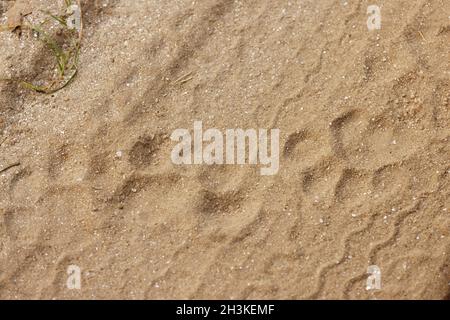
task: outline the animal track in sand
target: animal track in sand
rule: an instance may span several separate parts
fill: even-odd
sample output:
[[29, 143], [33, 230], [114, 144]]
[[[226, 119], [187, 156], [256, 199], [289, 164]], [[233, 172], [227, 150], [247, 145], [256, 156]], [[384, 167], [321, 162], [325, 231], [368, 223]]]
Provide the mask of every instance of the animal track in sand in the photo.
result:
[[162, 134], [155, 134], [153, 135], [148, 135], [140, 137], [137, 142], [135, 142], [131, 149], [129, 153], [129, 159], [130, 163], [136, 167], [141, 168], [150, 165], [153, 161], [156, 154], [159, 150], [161, 145], [167, 141], [167, 137]]
[[298, 131], [293, 133], [289, 135], [285, 143], [283, 152], [283, 156], [285, 157], [289, 157], [293, 153], [295, 149], [298, 144], [306, 139], [308, 135], [307, 134], [306, 130], [300, 130]]
[[371, 192], [371, 187], [370, 178], [368, 174], [362, 171], [351, 169], [344, 169], [336, 185], [334, 194], [337, 201], [340, 202], [346, 201], [356, 203], [364, 201], [367, 201], [368, 196]]
[[243, 199], [242, 193], [238, 191], [230, 191], [225, 193], [219, 194], [205, 190], [200, 196], [202, 198], [199, 202], [199, 209], [200, 213], [209, 215], [214, 214], [220, 214], [227, 211], [233, 211], [239, 208], [241, 203]]
[[356, 121], [358, 120], [359, 110], [351, 110], [339, 116], [332, 121], [330, 127], [331, 138], [331, 142], [334, 151], [336, 155], [342, 158], [346, 157], [346, 143], [345, 135], [348, 131], [352, 136], [354, 133], [354, 128], [357, 126]]

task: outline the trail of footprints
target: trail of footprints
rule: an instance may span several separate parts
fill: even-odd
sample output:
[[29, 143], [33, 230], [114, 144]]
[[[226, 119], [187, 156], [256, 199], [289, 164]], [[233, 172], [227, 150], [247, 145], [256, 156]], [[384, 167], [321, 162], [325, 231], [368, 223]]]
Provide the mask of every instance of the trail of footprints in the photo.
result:
[[[206, 261], [196, 279], [197, 284], [192, 291], [192, 297], [205, 295], [205, 278], [209, 279], [211, 270], [217, 268], [222, 269], [223, 256], [231, 250], [242, 252], [248, 235], [256, 236], [260, 248], [267, 246], [271, 237], [268, 231], [283, 227], [290, 236], [284, 240], [288, 244], [284, 253], [274, 253], [263, 263], [262, 272], [267, 275], [278, 272], [288, 265], [294, 268], [284, 272], [294, 272], [295, 268], [303, 263], [306, 253], [296, 244], [302, 237], [304, 208], [318, 211], [314, 206], [316, 192], [326, 190], [328, 205], [332, 208], [357, 208], [368, 199], [369, 193], [389, 189], [396, 192], [404, 176], [402, 167], [398, 164], [386, 164], [370, 171], [349, 167], [336, 159], [345, 159], [347, 154], [343, 137], [358, 118], [357, 110], [339, 116], [333, 120], [329, 129], [330, 141], [333, 146], [334, 155], [327, 156], [313, 165], [302, 170], [298, 177], [300, 184], [298, 191], [303, 194], [297, 202], [289, 200], [295, 195], [286, 197], [299, 216], [294, 222], [281, 219], [276, 211], [269, 214], [267, 210], [268, 203], [259, 203], [255, 212], [245, 212], [246, 204], [252, 204], [252, 193], [263, 192], [263, 188], [253, 189], [252, 183], [258, 179], [255, 174], [244, 170], [235, 172], [236, 168], [224, 166], [199, 168], [194, 175], [197, 179], [190, 179], [191, 172], [170, 168], [167, 164], [170, 144], [164, 134], [150, 134], [137, 137], [123, 156], [132, 172], [125, 179], [121, 177], [110, 195], [99, 196], [104, 191], [92, 190], [93, 187], [102, 187], [103, 177], [109, 175], [114, 161], [114, 148], [108, 154], [96, 152], [94, 145], [100, 141], [93, 141], [90, 152], [86, 152], [84, 162], [88, 164], [87, 169], [78, 159], [75, 166], [74, 146], [66, 143], [55, 147], [49, 159], [48, 177], [61, 186], [48, 191], [42, 199], [43, 203], [64, 191], [71, 192], [78, 183], [77, 179], [67, 180], [67, 169], [71, 168], [73, 174], [84, 174], [84, 179], [90, 187], [78, 189], [88, 198], [88, 205], [98, 206], [102, 211], [111, 212], [124, 207], [134, 209], [138, 208], [140, 201], [152, 199], [152, 194], [169, 199], [188, 186], [194, 194], [190, 200], [196, 205], [188, 204], [183, 208], [165, 208], [168, 212], [149, 213], [152, 217], [142, 214], [138, 218], [158, 224], [177, 220], [176, 211], [186, 210], [186, 217], [191, 220], [191, 229], [200, 232], [185, 239], [191, 246], [181, 245], [172, 253], [172, 264], [155, 279], [154, 284], [163, 281], [170, 283], [185, 268], [196, 268], [196, 260]], [[302, 154], [302, 145], [313, 133], [300, 129], [288, 136], [283, 146], [283, 162]], [[91, 224], [93, 229], [108, 230], [126, 228], [126, 223], [120, 215], [114, 214]], [[311, 297], [319, 297], [326, 282], [326, 274], [337, 264], [327, 262], [319, 268], [315, 290]], [[351, 237], [361, 232], [368, 232], [372, 223], [368, 222], [363, 228], [351, 229], [348, 234], [343, 236], [343, 252], [338, 260], [343, 261]], [[8, 220], [4, 225], [4, 232], [12, 237], [16, 232], [11, 228], [15, 223], [7, 213], [3, 218]], [[208, 245], [212, 251], [206, 256], [193, 251], [196, 241], [202, 246]], [[101, 137], [109, 136], [108, 129], [102, 128], [94, 136]], [[164, 169], [157, 174], [150, 169], [154, 166]], [[269, 292], [284, 295], [276, 288], [270, 288]], [[155, 293], [151, 288], [145, 294], [152, 298]], [[26, 173], [13, 178], [12, 186]], [[349, 287], [360, 278], [356, 277], [345, 286]], [[252, 297], [252, 292], [248, 291], [241, 296]], [[385, 242], [381, 243], [375, 250], [381, 250]], [[253, 253], [248, 259], [257, 255], [258, 248]], [[176, 291], [166, 292], [167, 297]], [[368, 217], [374, 219], [376, 214]]]
[[[165, 239], [178, 236], [179, 243], [164, 246], [150, 253], [172, 262], [161, 266], [144, 293], [147, 298], [177, 296], [177, 288], [154, 289], [162, 283], [173, 283], [183, 275], [192, 282], [180, 286], [192, 286], [189, 297], [206, 297], [210, 284], [219, 284], [215, 276], [223, 281], [222, 294], [232, 292], [233, 282], [247, 280], [236, 266], [249, 267], [255, 275], [262, 274], [268, 278], [279, 273], [295, 275], [286, 282], [302, 291], [302, 285], [311, 292], [308, 297], [321, 297], [327, 284], [327, 274], [343, 266], [352, 248], [352, 238], [369, 233], [377, 222], [382, 219], [379, 212], [364, 212], [367, 200], [376, 202], [381, 211], [383, 200], [405, 192], [412, 183], [405, 173], [410, 168], [401, 161], [412, 156], [414, 150], [399, 150], [393, 157], [386, 146], [393, 134], [383, 129], [390, 120], [392, 110], [387, 110], [372, 119], [366, 119], [361, 109], [353, 108], [336, 115], [325, 130], [318, 132], [297, 128], [286, 138], [281, 149], [281, 169], [284, 165], [300, 167], [297, 175], [272, 179], [274, 184], [291, 187], [290, 180], [296, 180], [294, 190], [283, 190], [286, 194], [280, 203], [270, 204], [271, 190], [270, 183], [254, 184], [262, 181], [254, 172], [224, 166], [189, 169], [172, 167], [170, 163], [170, 144], [167, 133], [156, 132], [139, 135], [127, 142], [122, 158], [117, 160], [115, 144], [120, 141], [121, 131], [101, 125], [93, 132], [87, 151], [68, 142], [52, 144], [46, 173], [55, 186], [48, 190], [43, 190], [37, 204], [43, 207], [38, 216], [42, 216], [51, 199], [61, 197], [59, 210], [71, 210], [69, 203], [75, 203], [78, 196], [87, 202], [74, 218], [75, 222], [83, 221], [87, 233], [97, 232], [115, 235], [130, 226], [148, 233], [166, 230], [170, 233]], [[304, 238], [305, 230], [311, 237], [311, 230], [323, 230], [328, 222], [308, 222], [308, 212], [323, 214], [329, 212], [326, 218], [336, 222], [330, 214], [350, 215], [356, 212], [364, 221], [360, 226], [343, 219], [348, 225], [342, 235], [335, 235], [341, 244], [331, 247], [331, 260], [323, 261], [299, 275], [298, 270], [305, 265], [311, 249]], [[378, 232], [379, 239], [366, 252], [364, 247], [361, 252], [374, 263], [379, 252], [395, 241], [406, 218], [416, 212], [420, 202], [413, 206], [405, 208], [397, 215], [393, 228], [387, 233]], [[32, 228], [31, 223], [23, 223], [22, 218], [31, 212], [25, 208], [12, 208], [2, 213], [1, 235], [10, 243], [22, 240], [18, 228]], [[252, 282], [248, 288], [236, 294], [241, 298], [284, 297], [283, 285], [270, 285], [261, 278], [251, 277]], [[401, 76], [392, 89], [389, 104], [395, 110], [396, 100], [404, 101], [410, 87], [419, 87], [417, 70], [413, 69]], [[205, 43], [205, 39], [194, 37], [195, 41], [177, 54], [169, 71], [175, 75], [178, 66]], [[376, 78], [382, 65], [374, 56], [366, 55], [363, 72], [367, 81]], [[209, 9], [214, 19], [200, 22], [208, 28], [231, 8], [231, 1], [224, 1]], [[310, 144], [321, 134], [327, 135], [331, 153], [322, 155], [310, 151]], [[424, 112], [421, 107], [408, 107], [393, 113], [398, 119], [411, 121]], [[10, 188], [22, 189], [21, 184], [34, 174], [29, 168], [12, 177]], [[445, 108], [440, 101], [434, 101], [433, 122], [446, 125]], [[354, 285], [365, 277], [364, 267], [357, 274], [347, 279], [344, 285], [344, 296], [349, 296]], [[379, 154], [384, 158], [368, 169], [361, 165], [359, 154]], [[21, 258], [22, 264], [49, 249], [32, 246]], [[170, 200], [177, 198], [182, 193], [187, 200], [178, 207], [170, 206]], [[176, 27], [189, 24], [190, 14], [176, 18]], [[87, 219], [81, 212], [89, 212], [95, 209], [105, 215]], [[188, 221], [186, 230], [171, 230], [170, 225], [179, 226], [177, 220]], [[57, 261], [61, 270], [71, 259], [70, 253]], [[417, 41], [417, 34], [407, 34], [403, 35], [413, 47]], [[129, 113], [129, 118], [138, 116], [142, 104], [137, 104]], [[167, 207], [155, 208], [158, 197], [167, 199]], [[158, 90], [149, 89], [147, 96], [157, 95], [169, 89], [163, 87]], [[34, 238], [46, 237], [48, 233], [37, 229], [33, 234]], [[96, 145], [108, 146], [108, 152], [98, 152]], [[266, 194], [263, 202], [251, 196], [260, 193]], [[56, 273], [54, 287], [58, 287], [62, 273]], [[283, 248], [271, 248], [271, 242], [283, 243]], [[444, 91], [448, 86], [443, 83], [437, 85], [437, 91]], [[284, 209], [293, 211], [294, 218], [287, 218]], [[418, 57], [419, 65], [426, 67], [427, 61]], [[66, 242], [79, 236], [69, 232]], [[309, 277], [315, 279], [312, 284], [301, 280]], [[377, 192], [384, 194], [384, 198], [375, 199]], [[21, 271], [19, 266], [11, 272], [18, 275]], [[298, 165], [307, 157], [306, 166]], [[314, 238], [312, 244], [320, 243], [319, 238]], [[155, 259], [150, 255], [142, 259]]]

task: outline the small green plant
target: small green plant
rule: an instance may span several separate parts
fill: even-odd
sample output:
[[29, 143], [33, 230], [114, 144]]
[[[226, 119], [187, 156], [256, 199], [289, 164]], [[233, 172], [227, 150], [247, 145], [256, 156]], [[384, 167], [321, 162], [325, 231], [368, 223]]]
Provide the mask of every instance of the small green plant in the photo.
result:
[[[82, 37], [81, 5], [78, 0], [75, 3], [71, 0], [64, 0], [65, 8], [64, 12], [57, 14], [53, 14], [47, 11], [41, 11], [47, 17], [38, 24], [31, 23], [27, 16], [23, 16], [20, 23], [15, 23], [4, 26], [0, 26], [0, 31], [12, 30], [29, 30], [35, 38], [42, 42], [55, 59], [55, 72], [53, 77], [47, 80], [44, 85], [39, 85], [26, 81], [18, 79], [0, 79], [9, 82], [14, 82], [18, 83], [24, 87], [40, 93], [51, 94], [64, 88], [72, 82], [78, 71], [78, 67], [79, 55]], [[61, 40], [59, 41], [47, 31], [50, 23], [53, 23], [57, 28]], [[78, 10], [78, 15], [76, 23], [71, 20], [74, 15], [74, 10]]]

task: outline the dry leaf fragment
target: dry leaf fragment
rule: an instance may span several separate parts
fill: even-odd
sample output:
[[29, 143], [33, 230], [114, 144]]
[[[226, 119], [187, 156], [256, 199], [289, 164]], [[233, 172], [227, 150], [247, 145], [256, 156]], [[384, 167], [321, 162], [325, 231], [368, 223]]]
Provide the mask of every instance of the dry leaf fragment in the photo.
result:
[[25, 3], [24, 1], [16, 1], [14, 5], [8, 10], [6, 14], [7, 18], [7, 25], [8, 29], [14, 32], [17, 31], [21, 33], [23, 18], [32, 13], [31, 12], [31, 11]]

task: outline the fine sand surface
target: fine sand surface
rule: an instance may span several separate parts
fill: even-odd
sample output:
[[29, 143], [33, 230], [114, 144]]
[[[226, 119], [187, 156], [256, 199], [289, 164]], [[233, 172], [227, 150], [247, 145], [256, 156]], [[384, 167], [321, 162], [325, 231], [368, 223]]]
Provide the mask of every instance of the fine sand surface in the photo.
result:
[[[446, 299], [450, 292], [450, 0], [86, 0], [82, 2], [84, 25], [79, 73], [73, 83], [52, 95], [40, 94], [11, 83], [0, 82], [0, 170], [20, 162], [0, 174], [0, 299], [69, 299], [153, 299], [180, 298], [229, 299]], [[203, 121], [203, 128], [280, 128], [280, 170], [275, 176], [262, 176], [257, 165], [173, 165], [169, 154], [176, 143], [169, 139], [175, 128], [193, 129], [194, 121]], [[46, 50], [25, 30], [21, 37], [11, 32], [0, 32], [0, 76], [35, 80], [53, 63]], [[7, 12], [17, 5], [35, 13], [42, 9], [57, 11], [64, 1], [38, 0], [0, 1], [1, 23], [6, 23]], [[381, 7], [382, 30], [367, 30], [367, 6], [374, 4]], [[367, 267], [377, 265], [381, 272], [381, 290], [366, 290]], [[82, 290], [69, 290], [66, 285], [69, 265], [81, 267]]]

